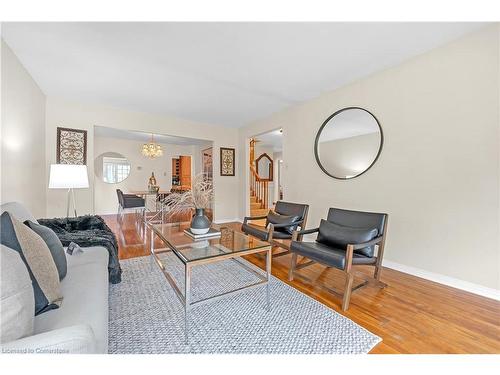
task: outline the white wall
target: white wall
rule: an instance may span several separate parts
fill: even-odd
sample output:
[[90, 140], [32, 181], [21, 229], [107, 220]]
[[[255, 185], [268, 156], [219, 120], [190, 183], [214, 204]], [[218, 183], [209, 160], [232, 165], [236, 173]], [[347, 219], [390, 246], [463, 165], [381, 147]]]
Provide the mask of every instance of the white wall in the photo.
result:
[[279, 176], [280, 160], [283, 160], [283, 156], [281, 151], [279, 152], [274, 152], [272, 157], [273, 159], [274, 167], [273, 171], [274, 177], [273, 175], [274, 185], [273, 194], [275, 202], [279, 200]]
[[1, 202], [17, 201], [22, 202], [37, 218], [46, 216], [46, 190], [48, 182], [46, 178], [45, 163], [45, 96], [35, 82], [3, 40], [1, 44], [1, 181]]
[[254, 151], [255, 159], [256, 159], [261, 155], [265, 153], [267, 153], [271, 159], [273, 156], [273, 152], [274, 152], [272, 147], [264, 146], [260, 145], [259, 142], [257, 142], [254, 147]]
[[96, 214], [109, 214], [116, 213], [117, 209], [117, 202], [116, 189], [120, 189], [125, 193], [137, 190], [147, 190], [148, 181], [153, 171], [156, 179], [161, 190], [170, 190], [172, 178], [172, 158], [176, 158], [180, 155], [191, 156], [192, 169], [193, 177], [197, 170], [201, 170], [201, 155], [200, 146], [194, 145], [184, 145], [162, 144], [162, 148], [164, 152], [163, 156], [153, 159], [145, 157], [141, 154], [141, 147], [144, 142], [129, 140], [112, 138], [108, 137], [95, 137], [94, 144], [94, 161], [100, 155], [106, 152], [115, 152], [121, 154], [129, 161], [131, 168], [128, 178], [120, 183], [114, 184], [109, 184], [102, 181], [102, 170], [99, 174], [94, 164], [94, 183], [95, 191], [94, 210]]
[[[389, 213], [388, 235], [385, 260], [461, 280], [485, 287], [499, 289], [499, 30], [497, 25], [482, 30], [408, 61], [402, 64], [256, 122], [240, 130], [240, 148], [245, 147], [249, 136], [284, 127], [284, 179], [286, 200], [310, 203], [309, 228], [318, 225], [320, 219], [326, 216], [328, 206]], [[316, 133], [325, 119], [337, 110], [349, 106], [360, 106], [368, 109], [379, 119], [384, 133], [384, 148], [377, 163], [365, 174], [353, 180], [339, 181], [326, 176], [316, 164], [313, 149]], [[249, 208], [243, 197], [240, 201], [241, 216]], [[248, 179], [241, 179], [241, 190], [247, 188]], [[249, 162], [242, 159], [240, 166]]]
[[[87, 155], [95, 155], [94, 148], [94, 126], [102, 126], [120, 129], [201, 139], [214, 142], [214, 161], [215, 221], [233, 220], [238, 217], [239, 177], [239, 171], [236, 169], [236, 176], [220, 176], [219, 147], [237, 147], [237, 129], [221, 127], [216, 125], [202, 124], [174, 118], [101, 106], [69, 102], [53, 97], [48, 97], [46, 112], [46, 164], [55, 163], [56, 155], [56, 127], [63, 127], [83, 129], [88, 130], [88, 138]], [[91, 156], [87, 161], [89, 173], [90, 188], [76, 191], [76, 197], [79, 214], [94, 212], [94, 170], [93, 161]], [[49, 190], [47, 197], [47, 215], [52, 216], [61, 216], [65, 214], [65, 191]], [[239, 150], [236, 149], [236, 162], [239, 158]]]

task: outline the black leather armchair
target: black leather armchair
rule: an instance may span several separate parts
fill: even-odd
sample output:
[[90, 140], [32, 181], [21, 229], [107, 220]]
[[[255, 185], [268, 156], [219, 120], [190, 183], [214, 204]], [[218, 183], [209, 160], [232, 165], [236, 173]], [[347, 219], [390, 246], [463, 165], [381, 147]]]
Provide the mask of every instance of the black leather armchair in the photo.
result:
[[[353, 289], [352, 285], [354, 276], [352, 270], [352, 266], [365, 265], [374, 266], [374, 279], [379, 286], [385, 286], [380, 280], [381, 267], [387, 230], [388, 214], [346, 210], [334, 208], [329, 208], [327, 220], [322, 220], [318, 228], [294, 232], [290, 248], [292, 255], [291, 266], [289, 272], [289, 281], [293, 280], [295, 271], [306, 267], [312, 264], [317, 263], [342, 270], [347, 278], [343, 295], [342, 308], [345, 312], [348, 308], [352, 291], [367, 284], [368, 280]], [[315, 241], [302, 241], [300, 237], [314, 233], [319, 233]], [[297, 255], [309, 258], [309, 262], [297, 265]], [[375, 250], [376, 246], [378, 250], [376, 254]]]
[[[301, 204], [289, 202], [277, 201], [274, 211], [270, 211], [267, 215], [254, 217], [245, 217], [241, 228], [244, 233], [251, 235], [265, 241], [269, 242], [278, 247], [284, 248], [286, 251], [272, 256], [281, 256], [289, 253], [289, 246], [286, 242], [280, 240], [291, 240], [294, 231], [299, 228], [304, 229], [306, 225], [309, 206], [305, 204]], [[264, 227], [249, 223], [249, 221], [266, 219], [266, 223]]]

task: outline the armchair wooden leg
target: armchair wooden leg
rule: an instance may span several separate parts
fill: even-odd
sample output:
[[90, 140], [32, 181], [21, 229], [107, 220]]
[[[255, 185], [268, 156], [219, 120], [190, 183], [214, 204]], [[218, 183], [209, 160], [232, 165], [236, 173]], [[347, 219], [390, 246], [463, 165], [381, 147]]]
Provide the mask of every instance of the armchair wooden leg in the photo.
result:
[[381, 265], [376, 264], [378, 265], [375, 266], [374, 277], [377, 281], [380, 281], [381, 267], [382, 269]]
[[351, 295], [352, 292], [353, 276], [351, 273], [346, 273], [346, 281], [342, 303], [342, 310], [345, 311], [348, 309]]
[[293, 276], [296, 267], [297, 261], [297, 253], [293, 252], [295, 253], [292, 253], [291, 263], [289, 271], [288, 279], [289, 281], [293, 281], [294, 275]]
[[376, 265], [378, 266], [375, 266], [374, 276], [375, 284], [380, 288], [384, 288], [388, 285], [380, 280], [381, 273], [382, 269], [382, 266], [380, 265]]

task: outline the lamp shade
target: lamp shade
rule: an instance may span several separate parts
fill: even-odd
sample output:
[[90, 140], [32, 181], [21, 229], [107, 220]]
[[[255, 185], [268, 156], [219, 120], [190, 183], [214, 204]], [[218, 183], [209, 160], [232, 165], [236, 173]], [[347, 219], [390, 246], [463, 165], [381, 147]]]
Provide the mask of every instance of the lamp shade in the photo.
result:
[[50, 169], [49, 188], [53, 189], [66, 188], [64, 189], [73, 188], [88, 188], [89, 186], [87, 170], [87, 165], [56, 164], [51, 164]]

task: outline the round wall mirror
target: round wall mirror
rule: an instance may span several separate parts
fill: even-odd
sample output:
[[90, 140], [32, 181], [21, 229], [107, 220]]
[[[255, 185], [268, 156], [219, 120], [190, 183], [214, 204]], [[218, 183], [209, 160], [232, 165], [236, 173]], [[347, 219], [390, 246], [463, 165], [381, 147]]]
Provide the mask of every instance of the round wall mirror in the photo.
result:
[[317, 163], [326, 174], [334, 178], [343, 180], [358, 177], [367, 171], [377, 160], [382, 149], [383, 141], [383, 135], [381, 127], [375, 116], [364, 108], [350, 107], [339, 110], [327, 118], [318, 131], [315, 142], [315, 155]]
[[131, 168], [129, 161], [122, 155], [118, 153], [112, 152], [107, 152], [99, 155], [95, 160], [94, 169], [96, 176], [106, 183], [113, 184], [119, 183], [125, 180], [129, 176]]

